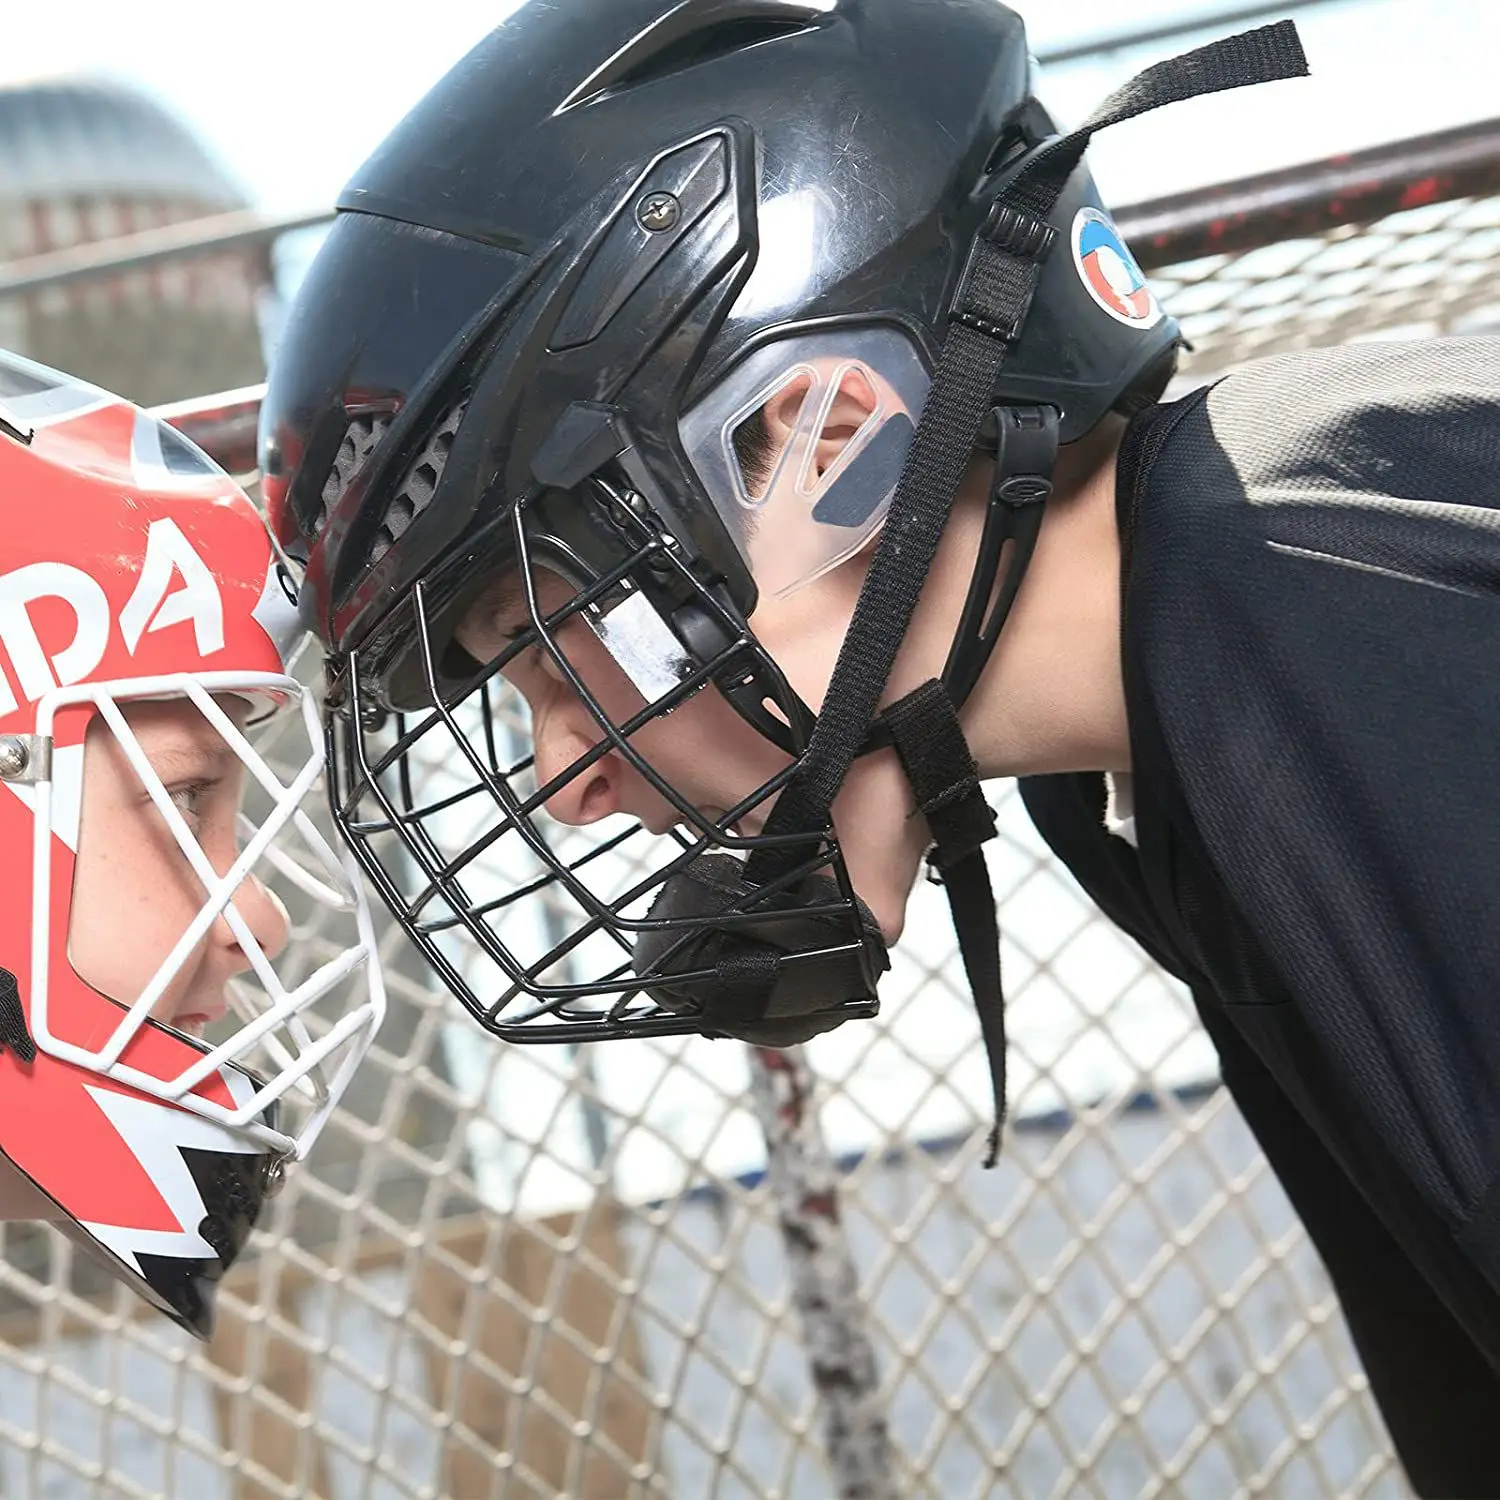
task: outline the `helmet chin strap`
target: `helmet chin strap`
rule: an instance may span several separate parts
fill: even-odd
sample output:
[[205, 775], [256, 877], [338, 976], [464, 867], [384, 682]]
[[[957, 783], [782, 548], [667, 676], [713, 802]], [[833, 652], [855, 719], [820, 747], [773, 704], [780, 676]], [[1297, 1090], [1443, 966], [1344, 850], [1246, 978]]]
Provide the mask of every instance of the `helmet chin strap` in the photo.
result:
[[[876, 1008], [875, 981], [889, 960], [867, 911], [860, 907], [862, 932], [805, 959], [789, 916], [800, 904], [826, 902], [832, 881], [794, 878], [830, 838], [832, 803], [858, 754], [892, 742], [935, 840], [930, 861], [946, 889], [988, 1056], [996, 1105], [986, 1165], [994, 1165], [1005, 1112], [1005, 1035], [997, 918], [982, 846], [997, 830], [956, 715], [992, 652], [1034, 548], [1057, 450], [1058, 414], [1053, 408], [994, 407], [993, 393], [1009, 350], [1019, 337], [1057, 232], [1047, 220], [1094, 133], [1155, 108], [1207, 93], [1307, 74], [1307, 65], [1293, 22], [1285, 21], [1218, 41], [1147, 69], [1116, 92], [1075, 132], [1040, 145], [1022, 164], [983, 220], [950, 308], [949, 327], [916, 432], [806, 752], [774, 806], [764, 832], [788, 841], [757, 848], [737, 877], [695, 882], [689, 870], [668, 882], [650, 915], [763, 912], [778, 919], [759, 935], [744, 923], [708, 930], [687, 945], [637, 944], [636, 968], [654, 996], [674, 1010], [686, 1001], [699, 1008], [706, 1028], [776, 1045], [795, 1040]], [[983, 422], [993, 410], [999, 431], [995, 477], [980, 549], [959, 628], [942, 675], [876, 715]], [[997, 591], [995, 582], [1006, 541], [1015, 543]]]

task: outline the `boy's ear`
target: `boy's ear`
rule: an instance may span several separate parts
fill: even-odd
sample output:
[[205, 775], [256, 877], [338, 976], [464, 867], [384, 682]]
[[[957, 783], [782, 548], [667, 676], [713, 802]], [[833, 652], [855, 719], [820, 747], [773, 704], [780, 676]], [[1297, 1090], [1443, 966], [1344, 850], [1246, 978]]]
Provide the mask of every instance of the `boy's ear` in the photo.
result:
[[797, 428], [811, 388], [811, 378], [805, 375], [797, 375], [780, 388], [760, 410], [770, 444], [774, 453], [781, 453]]
[[[877, 398], [867, 378], [856, 368], [847, 368], [841, 377], [839, 388], [824, 418], [818, 441], [817, 461], [820, 474], [833, 464], [845, 446], [865, 424], [875, 410]], [[808, 376], [799, 375], [776, 392], [762, 409], [769, 445], [775, 454], [783, 451], [802, 421], [812, 419], [816, 413], [805, 411], [813, 382]]]

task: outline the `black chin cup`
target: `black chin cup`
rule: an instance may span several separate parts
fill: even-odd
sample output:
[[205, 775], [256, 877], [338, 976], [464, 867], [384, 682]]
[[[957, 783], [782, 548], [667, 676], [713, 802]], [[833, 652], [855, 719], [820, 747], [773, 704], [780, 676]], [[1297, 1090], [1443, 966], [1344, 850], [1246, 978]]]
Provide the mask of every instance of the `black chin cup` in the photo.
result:
[[[744, 879], [744, 865], [727, 854], [702, 855], [665, 883], [648, 916], [674, 925], [640, 933], [634, 947], [635, 968], [652, 1000], [676, 1014], [698, 1014], [705, 1036], [729, 1035], [762, 1046], [787, 1048], [851, 1019], [878, 1013], [875, 979], [889, 967], [888, 953], [876, 919], [858, 898], [852, 912], [832, 876], [812, 874], [798, 888], [768, 898]], [[748, 911], [763, 914], [759, 921], [707, 928], [685, 939], [678, 924]]]
[[273, 1175], [269, 1159], [261, 1154], [182, 1149], [181, 1153], [198, 1188], [206, 1214], [195, 1227], [214, 1252], [214, 1259], [140, 1253], [137, 1258], [146, 1282], [171, 1316], [202, 1340], [213, 1334], [218, 1283], [240, 1254], [262, 1210]]
[[[211, 1249], [211, 1255], [139, 1250], [126, 1259], [71, 1216], [56, 1221], [65, 1235], [180, 1326], [206, 1342], [214, 1331], [218, 1285], [244, 1248], [268, 1198], [279, 1188], [281, 1160], [256, 1151], [222, 1151], [180, 1146], [175, 1148], [190, 1174], [204, 1213], [182, 1223], [184, 1248], [191, 1244], [190, 1230]], [[275, 1129], [275, 1107], [266, 1114], [266, 1123]]]

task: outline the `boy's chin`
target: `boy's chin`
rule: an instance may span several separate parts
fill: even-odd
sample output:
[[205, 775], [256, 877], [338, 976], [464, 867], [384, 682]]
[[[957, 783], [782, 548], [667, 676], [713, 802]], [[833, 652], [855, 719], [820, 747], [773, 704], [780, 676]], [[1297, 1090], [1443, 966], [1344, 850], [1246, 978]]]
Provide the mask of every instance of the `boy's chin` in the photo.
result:
[[908, 905], [924, 869], [923, 860], [925, 849], [903, 829], [900, 842], [877, 857], [872, 857], [873, 850], [844, 850], [851, 880], [857, 894], [878, 924], [887, 947], [894, 949], [905, 929]]
[[904, 930], [907, 904], [911, 890], [909, 886], [904, 892], [891, 887], [885, 890], [871, 889], [867, 890], [856, 887], [857, 893], [877, 921], [887, 948], [894, 948], [899, 941]]

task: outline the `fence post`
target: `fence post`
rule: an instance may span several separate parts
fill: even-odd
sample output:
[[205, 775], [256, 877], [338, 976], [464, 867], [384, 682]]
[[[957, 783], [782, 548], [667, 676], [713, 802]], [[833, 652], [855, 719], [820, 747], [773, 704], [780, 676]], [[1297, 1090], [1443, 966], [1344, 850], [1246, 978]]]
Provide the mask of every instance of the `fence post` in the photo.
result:
[[814, 1076], [800, 1047], [783, 1051], [752, 1046], [749, 1059], [752, 1099], [767, 1142], [767, 1173], [791, 1277], [792, 1291], [809, 1357], [811, 1379], [821, 1411], [827, 1461], [841, 1500], [897, 1500], [896, 1476], [886, 1420], [879, 1399], [875, 1352], [867, 1332], [857, 1275], [841, 1220], [836, 1169], [822, 1132], [816, 1106]]

